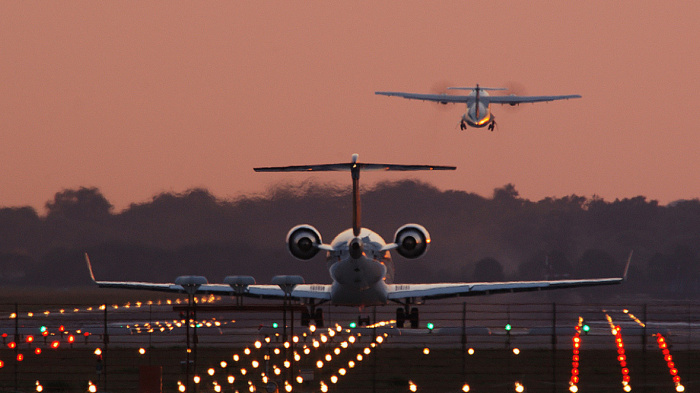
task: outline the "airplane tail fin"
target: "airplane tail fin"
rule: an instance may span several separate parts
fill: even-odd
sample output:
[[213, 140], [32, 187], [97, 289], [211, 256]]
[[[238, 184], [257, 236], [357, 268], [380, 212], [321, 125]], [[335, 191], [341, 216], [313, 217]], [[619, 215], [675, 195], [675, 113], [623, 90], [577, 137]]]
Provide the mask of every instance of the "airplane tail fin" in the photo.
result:
[[282, 167], [263, 167], [253, 168], [257, 172], [298, 172], [321, 171], [350, 171], [353, 181], [353, 232], [355, 236], [359, 236], [361, 225], [361, 216], [359, 188], [359, 183], [360, 171], [408, 171], [431, 170], [456, 170], [454, 166], [411, 165], [384, 164], [370, 163], [362, 163], [358, 162], [358, 154], [353, 154], [350, 163], [311, 165], [286, 166]]

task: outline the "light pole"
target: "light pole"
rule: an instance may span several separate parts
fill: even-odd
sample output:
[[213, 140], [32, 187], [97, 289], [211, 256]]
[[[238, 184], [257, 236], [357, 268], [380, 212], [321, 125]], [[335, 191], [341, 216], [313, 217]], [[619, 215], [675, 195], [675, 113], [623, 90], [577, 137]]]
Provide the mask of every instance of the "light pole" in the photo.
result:
[[[187, 354], [186, 361], [186, 378], [188, 390], [193, 391], [189, 389], [192, 382], [190, 379], [190, 342], [189, 329], [191, 308], [196, 307], [194, 303], [194, 296], [201, 286], [209, 283], [206, 278], [202, 276], [180, 276], [175, 281], [175, 285], [178, 285], [182, 287], [184, 292], [188, 295], [188, 303], [186, 319]], [[194, 330], [194, 340], [195, 348], [194, 352], [193, 369], [196, 375], [196, 346], [197, 342], [196, 333], [196, 310], [194, 313], [195, 323]]]

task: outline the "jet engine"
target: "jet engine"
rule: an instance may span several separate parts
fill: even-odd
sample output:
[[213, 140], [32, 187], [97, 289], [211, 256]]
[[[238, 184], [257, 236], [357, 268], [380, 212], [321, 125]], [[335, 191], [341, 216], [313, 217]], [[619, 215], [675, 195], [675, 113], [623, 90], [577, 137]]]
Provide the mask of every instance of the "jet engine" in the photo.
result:
[[321, 234], [312, 226], [308, 225], [297, 225], [288, 232], [287, 241], [289, 252], [296, 258], [303, 260], [307, 260], [313, 258], [319, 250], [318, 246], [322, 244]]
[[416, 224], [408, 224], [401, 227], [396, 231], [395, 238], [395, 242], [398, 246], [396, 249], [399, 254], [405, 258], [414, 259], [421, 257], [427, 251], [430, 241], [430, 236], [427, 230], [423, 226]]

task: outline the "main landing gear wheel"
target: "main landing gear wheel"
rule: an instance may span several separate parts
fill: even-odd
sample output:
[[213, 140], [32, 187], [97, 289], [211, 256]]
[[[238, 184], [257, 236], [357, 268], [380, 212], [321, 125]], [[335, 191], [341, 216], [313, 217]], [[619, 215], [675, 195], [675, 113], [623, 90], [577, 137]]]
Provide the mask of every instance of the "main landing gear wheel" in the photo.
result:
[[399, 306], [396, 311], [396, 326], [399, 328], [403, 328], [406, 321], [410, 322], [411, 328], [418, 328], [419, 322], [419, 313], [418, 309], [414, 307], [410, 309], [410, 314], [408, 311], [408, 307], [404, 308]]
[[319, 308], [314, 310], [304, 310], [301, 314], [301, 326], [308, 326], [313, 319], [316, 327], [324, 327], [323, 316], [323, 310]]
[[405, 313], [404, 308], [400, 307], [396, 309], [396, 326], [399, 328], [403, 328], [406, 320], [406, 316]]
[[495, 121], [495, 119], [494, 117], [490, 123], [489, 122], [488, 129], [489, 131], [493, 132], [495, 128], [497, 125]]
[[411, 323], [411, 327], [415, 329], [416, 328], [418, 328], [419, 322], [419, 314], [418, 309], [414, 307], [414, 308], [411, 309], [411, 312], [409, 318]]
[[320, 309], [316, 309], [314, 315], [314, 319], [316, 326], [316, 327], [320, 328], [324, 327], [323, 314], [323, 310], [319, 308]]

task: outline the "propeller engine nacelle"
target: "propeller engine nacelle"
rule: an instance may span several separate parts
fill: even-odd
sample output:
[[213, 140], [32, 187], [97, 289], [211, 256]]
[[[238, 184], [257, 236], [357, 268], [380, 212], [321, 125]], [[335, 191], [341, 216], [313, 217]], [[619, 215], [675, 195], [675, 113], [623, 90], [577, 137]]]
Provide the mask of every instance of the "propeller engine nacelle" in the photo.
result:
[[308, 260], [314, 257], [319, 251], [319, 247], [322, 243], [321, 235], [313, 226], [307, 225], [297, 225], [288, 232], [287, 239], [288, 249], [293, 257], [303, 260]]
[[430, 236], [427, 230], [423, 226], [416, 224], [408, 224], [401, 227], [396, 231], [395, 238], [395, 243], [398, 245], [396, 249], [399, 254], [405, 258], [414, 259], [421, 257], [427, 251], [430, 241]]

